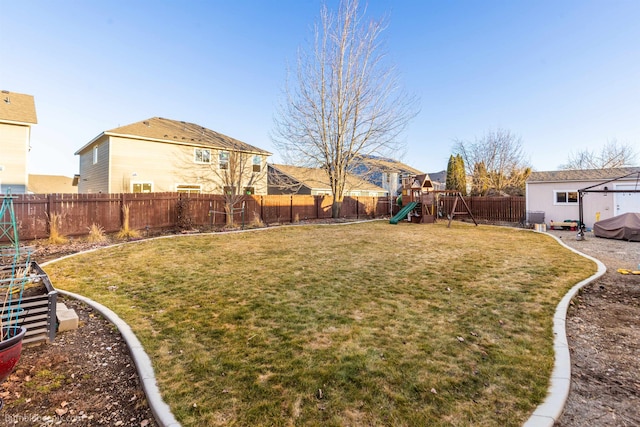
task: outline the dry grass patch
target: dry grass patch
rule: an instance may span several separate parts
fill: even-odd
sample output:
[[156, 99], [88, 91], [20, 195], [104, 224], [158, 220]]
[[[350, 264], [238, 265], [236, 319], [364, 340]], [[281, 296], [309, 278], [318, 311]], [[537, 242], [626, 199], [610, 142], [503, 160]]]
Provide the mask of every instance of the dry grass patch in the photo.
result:
[[62, 218], [61, 214], [53, 213], [49, 215], [49, 235], [48, 242], [52, 244], [63, 244], [67, 242], [68, 238], [63, 235], [60, 231], [61, 227]]
[[552, 318], [556, 303], [572, 285], [595, 272], [595, 264], [563, 248], [546, 235], [492, 227], [398, 224], [378, 222], [335, 227], [305, 226], [272, 229], [253, 233], [179, 237], [116, 247], [61, 261], [46, 268], [55, 286], [86, 295], [112, 308], [131, 325], [153, 360], [163, 396], [183, 425], [451, 425], [521, 425], [545, 396], [553, 363]]

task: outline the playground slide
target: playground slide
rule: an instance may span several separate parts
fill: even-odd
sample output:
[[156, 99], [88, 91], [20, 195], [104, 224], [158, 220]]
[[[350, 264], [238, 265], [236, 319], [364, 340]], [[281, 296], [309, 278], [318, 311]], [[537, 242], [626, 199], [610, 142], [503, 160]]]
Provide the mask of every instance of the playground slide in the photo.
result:
[[408, 213], [416, 207], [418, 203], [416, 202], [411, 202], [404, 207], [390, 220], [390, 224], [396, 224], [400, 221], [406, 218]]

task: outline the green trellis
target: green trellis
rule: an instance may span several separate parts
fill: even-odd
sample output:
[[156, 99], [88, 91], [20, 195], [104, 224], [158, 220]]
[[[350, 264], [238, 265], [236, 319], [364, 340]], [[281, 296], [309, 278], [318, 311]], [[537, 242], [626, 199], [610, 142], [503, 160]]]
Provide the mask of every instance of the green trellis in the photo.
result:
[[29, 273], [31, 262], [31, 249], [21, 247], [19, 241], [19, 234], [13, 204], [13, 197], [9, 189], [3, 199], [0, 209], [0, 324], [0, 341], [10, 338], [20, 331], [19, 316], [22, 312], [21, 303], [25, 285], [31, 280]]

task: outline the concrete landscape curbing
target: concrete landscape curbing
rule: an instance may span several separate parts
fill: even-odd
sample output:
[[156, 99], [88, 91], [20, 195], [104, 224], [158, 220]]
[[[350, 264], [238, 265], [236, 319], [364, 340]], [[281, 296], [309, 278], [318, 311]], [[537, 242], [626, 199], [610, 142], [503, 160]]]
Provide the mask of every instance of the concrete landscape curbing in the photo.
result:
[[568, 291], [557, 306], [553, 319], [554, 349], [555, 357], [554, 368], [552, 372], [547, 397], [536, 409], [528, 420], [524, 423], [523, 427], [552, 427], [562, 414], [569, 394], [571, 381], [571, 364], [569, 347], [566, 332], [566, 317], [571, 300], [581, 288], [604, 275], [606, 271], [606, 267], [602, 262], [567, 245], [555, 236], [549, 234], [547, 235], [566, 248], [584, 257], [593, 261], [597, 264], [597, 273], [578, 283]]
[[[554, 348], [555, 359], [547, 396], [522, 427], [552, 427], [562, 414], [569, 394], [571, 379], [571, 365], [569, 348], [566, 332], [566, 316], [571, 301], [580, 289], [605, 274], [606, 268], [602, 262], [567, 245], [555, 236], [548, 234], [549, 237], [554, 239], [562, 246], [584, 257], [593, 261], [597, 264], [597, 273], [573, 286], [562, 299], [556, 308], [553, 320]], [[152, 412], [159, 425], [163, 427], [177, 427], [181, 426], [172, 413], [169, 407], [163, 400], [159, 391], [150, 359], [139, 341], [129, 326], [116, 313], [104, 306], [84, 296], [63, 290], [57, 290], [62, 294], [79, 300], [94, 308], [117, 327], [126, 342], [137, 370], [143, 389]], [[92, 252], [103, 248], [96, 248], [91, 250], [65, 256], [42, 264], [42, 266], [82, 253]], [[159, 236], [153, 239], [179, 237], [184, 235]], [[265, 230], [269, 228], [257, 228], [240, 232]], [[144, 239], [135, 243], [152, 239]], [[342, 225], [346, 223], [332, 225]]]
[[115, 325], [127, 344], [132, 358], [136, 367], [147, 401], [157, 423], [162, 427], [179, 427], [180, 423], [175, 418], [169, 407], [163, 400], [159, 391], [150, 359], [144, 350], [141, 344], [127, 323], [122, 320], [117, 314], [103, 305], [81, 295], [62, 290], [58, 290], [59, 293], [81, 301], [95, 309], [100, 313], [108, 320]]

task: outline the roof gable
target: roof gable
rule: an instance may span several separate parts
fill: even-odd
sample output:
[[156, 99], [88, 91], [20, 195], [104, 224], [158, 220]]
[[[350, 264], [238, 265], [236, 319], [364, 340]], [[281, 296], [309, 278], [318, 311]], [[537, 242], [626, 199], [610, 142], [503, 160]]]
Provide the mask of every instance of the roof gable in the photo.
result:
[[37, 119], [34, 98], [32, 95], [22, 94], [2, 90], [0, 93], [0, 121], [11, 122], [22, 124], [37, 124]]

